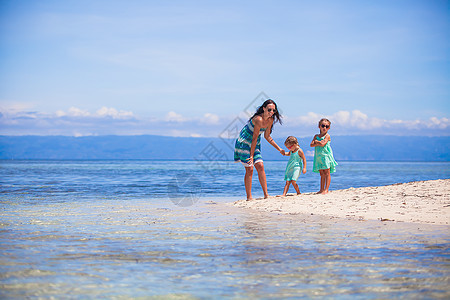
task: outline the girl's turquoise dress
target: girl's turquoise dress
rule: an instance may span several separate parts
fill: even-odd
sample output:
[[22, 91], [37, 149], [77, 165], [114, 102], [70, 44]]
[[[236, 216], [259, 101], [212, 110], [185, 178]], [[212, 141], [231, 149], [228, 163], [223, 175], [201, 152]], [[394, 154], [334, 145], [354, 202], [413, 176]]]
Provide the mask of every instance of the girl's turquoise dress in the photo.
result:
[[[326, 169], [330, 169], [330, 173], [336, 172], [336, 168], [335, 168], [338, 164], [335, 160], [333, 156], [333, 153], [330, 144], [330, 140], [326, 145], [322, 147], [318, 146], [315, 147], [314, 161], [313, 166], [313, 171], [318, 173], [320, 169], [321, 170]], [[317, 136], [317, 140], [322, 141], [325, 137], [325, 136], [321, 138]]]
[[[252, 119], [244, 126], [235, 142], [234, 159], [235, 162], [241, 162], [246, 165], [248, 164], [248, 160], [250, 157], [251, 143], [252, 143], [254, 127], [253, 119]], [[262, 161], [261, 150], [261, 141], [260, 143], [261, 134], [265, 132], [266, 128], [261, 128], [258, 136], [253, 158], [253, 163], [255, 164]]]
[[298, 178], [303, 168], [303, 162], [301, 158], [298, 153], [298, 149], [296, 152], [291, 152], [289, 161], [288, 161], [285, 172], [285, 181], [297, 181]]

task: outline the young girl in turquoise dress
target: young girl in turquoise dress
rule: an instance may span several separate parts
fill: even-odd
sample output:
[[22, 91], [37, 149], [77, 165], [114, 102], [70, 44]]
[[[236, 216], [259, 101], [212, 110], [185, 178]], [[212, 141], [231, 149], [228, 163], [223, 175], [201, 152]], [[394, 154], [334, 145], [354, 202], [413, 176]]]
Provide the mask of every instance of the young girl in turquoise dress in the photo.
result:
[[245, 168], [245, 172], [244, 181], [247, 198], [247, 200], [251, 200], [252, 196], [251, 192], [252, 186], [253, 167], [255, 167], [258, 173], [258, 177], [264, 194], [264, 198], [268, 198], [267, 184], [265, 171], [261, 154], [261, 135], [264, 135], [265, 139], [283, 155], [286, 154], [284, 150], [278, 146], [271, 136], [273, 124], [277, 122], [281, 122], [281, 116], [278, 111], [276, 103], [272, 100], [268, 99], [259, 107], [253, 116], [249, 119], [248, 123], [244, 126], [235, 142], [234, 159], [235, 162], [241, 162]]
[[290, 135], [285, 141], [285, 145], [289, 151], [285, 156], [291, 156], [287, 164], [285, 172], [285, 179], [286, 183], [283, 192], [282, 196], [286, 196], [289, 189], [290, 184], [292, 184], [297, 193], [297, 195], [301, 194], [300, 190], [296, 182], [301, 172], [304, 174], [306, 173], [306, 161], [304, 153], [300, 147], [296, 138]]
[[336, 166], [338, 165], [333, 156], [333, 153], [330, 145], [331, 141], [331, 137], [328, 133], [329, 128], [330, 130], [331, 122], [327, 119], [324, 118], [319, 121], [319, 126], [320, 134], [315, 135], [310, 145], [311, 147], [315, 147], [314, 160], [313, 167], [313, 171], [320, 174], [321, 179], [320, 190], [317, 194], [328, 194], [331, 180], [331, 173], [334, 173], [336, 170]]

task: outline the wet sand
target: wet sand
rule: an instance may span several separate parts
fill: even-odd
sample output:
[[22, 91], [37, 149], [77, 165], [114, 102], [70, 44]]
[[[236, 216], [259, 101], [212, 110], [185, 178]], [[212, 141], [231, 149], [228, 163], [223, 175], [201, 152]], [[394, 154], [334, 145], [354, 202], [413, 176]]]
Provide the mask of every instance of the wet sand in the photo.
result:
[[363, 220], [372, 220], [421, 223], [441, 225], [450, 225], [450, 179], [439, 180], [421, 181], [385, 186], [358, 188], [351, 188], [343, 190], [334, 190], [325, 195], [318, 195], [314, 193], [308, 193], [299, 195], [289, 194], [285, 197], [276, 197], [272, 196], [266, 199], [257, 199], [249, 201], [239, 200], [233, 204], [238, 207], [285, 214], [304, 214]]

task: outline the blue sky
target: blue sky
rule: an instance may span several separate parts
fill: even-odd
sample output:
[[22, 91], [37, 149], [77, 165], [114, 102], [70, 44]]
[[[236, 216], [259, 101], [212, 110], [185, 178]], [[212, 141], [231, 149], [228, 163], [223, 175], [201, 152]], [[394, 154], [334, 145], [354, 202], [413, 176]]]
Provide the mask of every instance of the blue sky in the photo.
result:
[[238, 120], [246, 120], [244, 109], [250, 104], [257, 104], [262, 91], [277, 102], [284, 117], [284, 125], [275, 127], [274, 136], [314, 136], [318, 120], [324, 116], [329, 117], [333, 124], [331, 134], [346, 135], [377, 134], [450, 136], [450, 2], [430, 0], [416, 1], [85, 1], [22, 1], [2, 0], [0, 4], [0, 135], [60, 135], [151, 134], [178, 136], [217, 136]]

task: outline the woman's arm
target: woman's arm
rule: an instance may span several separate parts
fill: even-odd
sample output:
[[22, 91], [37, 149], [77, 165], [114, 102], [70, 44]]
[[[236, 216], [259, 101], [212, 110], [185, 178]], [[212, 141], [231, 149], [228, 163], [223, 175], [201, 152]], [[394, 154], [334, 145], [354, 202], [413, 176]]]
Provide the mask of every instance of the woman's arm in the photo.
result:
[[269, 126], [268, 126], [264, 134], [265, 139], [275, 148], [283, 155], [287, 155], [286, 154], [285, 150], [284, 150], [278, 146], [271, 136], [270, 134], [272, 126], [273, 126], [273, 119], [271, 123]]

